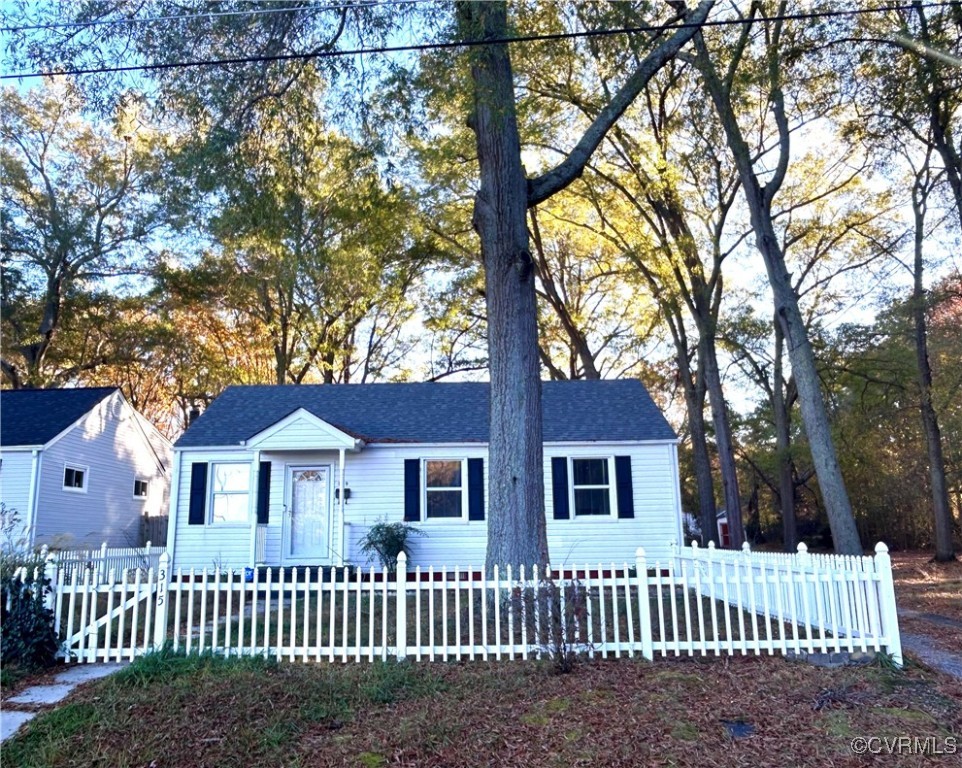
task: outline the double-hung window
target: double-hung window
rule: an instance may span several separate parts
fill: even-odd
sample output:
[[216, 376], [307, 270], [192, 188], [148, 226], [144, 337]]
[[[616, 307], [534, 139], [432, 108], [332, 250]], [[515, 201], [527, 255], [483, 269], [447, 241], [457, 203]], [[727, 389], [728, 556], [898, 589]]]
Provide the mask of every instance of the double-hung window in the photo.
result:
[[424, 500], [425, 518], [430, 519], [460, 519], [466, 517], [466, 476], [465, 461], [457, 459], [425, 459], [424, 464]]
[[604, 458], [572, 458], [570, 471], [572, 494], [572, 507], [576, 517], [587, 516], [611, 516], [613, 507], [612, 500], [613, 491], [612, 478], [614, 474], [610, 457]]
[[236, 523], [245, 524], [249, 521], [249, 505], [250, 465], [243, 463], [211, 463], [210, 468], [210, 494], [209, 519], [212, 524]]

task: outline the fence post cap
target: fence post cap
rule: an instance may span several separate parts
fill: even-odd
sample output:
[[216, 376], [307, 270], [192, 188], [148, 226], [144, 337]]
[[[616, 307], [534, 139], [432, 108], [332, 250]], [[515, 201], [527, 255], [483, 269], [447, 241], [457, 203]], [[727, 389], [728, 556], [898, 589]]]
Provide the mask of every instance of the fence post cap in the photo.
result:
[[708, 544], [708, 548], [711, 550], [715, 550], [716, 546], [715, 542], [711, 539]]
[[803, 542], [799, 542], [797, 546], [797, 552], [801, 554], [807, 553], [808, 549], [807, 545]]
[[697, 540], [693, 539], [691, 543], [692, 550], [693, 549], [697, 549], [699, 548], [699, 544]]
[[889, 549], [885, 543], [880, 541], [876, 545], [874, 550], [877, 554], [888, 553]]
[[748, 553], [750, 552], [750, 545], [748, 541], [743, 541], [741, 548], [743, 552]]
[[47, 559], [50, 553], [48, 545], [44, 543], [40, 550], [40, 554], [43, 559]]
[[406, 563], [408, 559], [408, 557], [406, 553], [402, 551], [398, 554], [397, 559], [399, 564], [402, 563]]
[[643, 547], [638, 547], [636, 550], [636, 558], [637, 558], [641, 559], [645, 557], [645, 551]]

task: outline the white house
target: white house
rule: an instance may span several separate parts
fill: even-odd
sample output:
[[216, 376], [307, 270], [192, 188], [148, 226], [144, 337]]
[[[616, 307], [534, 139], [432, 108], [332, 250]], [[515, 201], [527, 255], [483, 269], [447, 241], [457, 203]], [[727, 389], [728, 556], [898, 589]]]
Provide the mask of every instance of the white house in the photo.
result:
[[[361, 564], [369, 562], [358, 544], [373, 523], [406, 520], [424, 533], [412, 539], [411, 565], [481, 566], [485, 559], [489, 389], [486, 383], [421, 383], [317, 386], [253, 386], [228, 388], [176, 442], [168, 539], [175, 568]], [[682, 541], [676, 436], [642, 384], [633, 380], [545, 382], [543, 386], [544, 471], [548, 543], [553, 564], [632, 561], [637, 547], [645, 546], [651, 558], [667, 557], [671, 540]]]
[[106, 541], [110, 547], [140, 545], [141, 517], [164, 515], [169, 504], [169, 472], [172, 456], [171, 442], [130, 406], [118, 388], [79, 388], [42, 390], [6, 390], [0, 393], [0, 499], [8, 516], [15, 510], [18, 521], [17, 529], [6, 533], [32, 547], [45, 543], [59, 548], [94, 547]]

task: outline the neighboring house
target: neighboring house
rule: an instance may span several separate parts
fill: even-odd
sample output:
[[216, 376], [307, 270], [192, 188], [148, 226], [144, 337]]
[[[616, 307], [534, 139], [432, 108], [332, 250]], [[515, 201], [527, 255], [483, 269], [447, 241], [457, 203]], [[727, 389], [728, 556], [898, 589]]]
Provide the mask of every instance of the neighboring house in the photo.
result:
[[[484, 562], [487, 530], [489, 387], [485, 382], [351, 385], [228, 387], [176, 442], [168, 541], [176, 568], [357, 564], [369, 562], [359, 545], [372, 524], [406, 520], [426, 535], [412, 538], [411, 565], [481, 566]], [[544, 474], [548, 541], [552, 563], [561, 564], [633, 561], [637, 547], [644, 546], [652, 560], [669, 556], [669, 542], [682, 540], [676, 436], [642, 385], [634, 380], [544, 382], [543, 387]]]
[[172, 454], [170, 442], [127, 403], [119, 388], [82, 388], [41, 390], [7, 390], [0, 392], [0, 498], [7, 513], [15, 509], [19, 517], [19, 530], [13, 534], [30, 546], [45, 544], [59, 548], [96, 547], [105, 542], [110, 546], [132, 546], [141, 544], [141, 517], [164, 515], [169, 504], [169, 472]]
[[[730, 548], [731, 542], [727, 513], [723, 508], [716, 511], [716, 527], [719, 544], [723, 548]], [[696, 539], [700, 541], [702, 536], [700, 520], [697, 515], [686, 512], [683, 515], [683, 523], [685, 530], [686, 539]]]

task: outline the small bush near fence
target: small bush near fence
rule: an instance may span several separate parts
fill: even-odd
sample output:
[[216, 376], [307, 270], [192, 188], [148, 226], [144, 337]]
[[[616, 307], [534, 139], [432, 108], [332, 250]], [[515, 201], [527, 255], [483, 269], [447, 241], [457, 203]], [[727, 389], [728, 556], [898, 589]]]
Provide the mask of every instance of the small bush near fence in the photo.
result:
[[393, 573], [397, 570], [398, 558], [401, 553], [410, 556], [409, 539], [416, 535], [424, 535], [422, 531], [414, 527], [401, 522], [390, 523], [380, 522], [372, 526], [360, 542], [361, 551], [369, 555], [375, 555], [381, 565], [387, 569], [389, 573]]
[[6, 553], [1, 555], [0, 578], [0, 645], [4, 667], [10, 664], [31, 668], [51, 666], [55, 662], [59, 644], [55, 628], [55, 615], [45, 604], [51, 588], [49, 579], [45, 573], [45, 562], [38, 556], [11, 555]]

